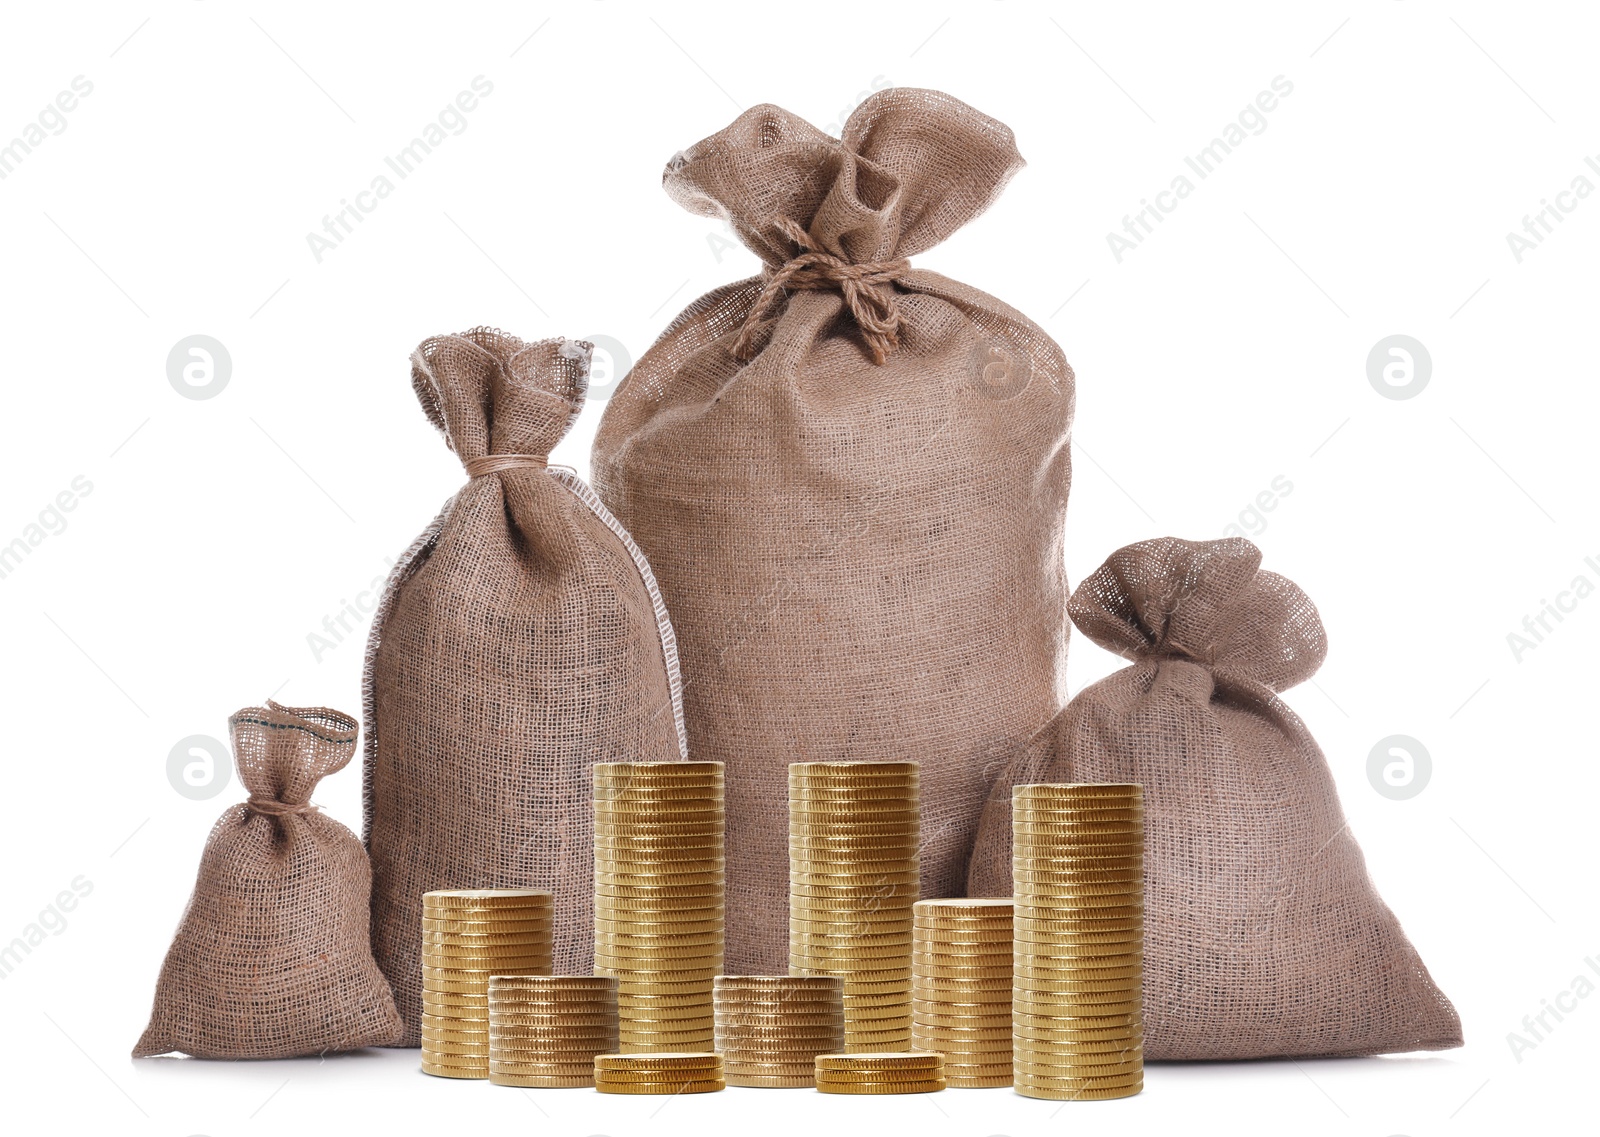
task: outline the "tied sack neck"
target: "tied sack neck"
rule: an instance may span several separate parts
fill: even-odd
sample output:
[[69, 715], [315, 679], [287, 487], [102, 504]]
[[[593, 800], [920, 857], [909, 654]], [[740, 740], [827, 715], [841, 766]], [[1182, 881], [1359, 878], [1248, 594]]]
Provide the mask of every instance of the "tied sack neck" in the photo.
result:
[[1258, 683], [1274, 691], [1284, 691], [1314, 674], [1326, 656], [1327, 641], [1319, 615], [1306, 594], [1286, 578], [1260, 569], [1261, 550], [1242, 537], [1196, 543], [1168, 536], [1123, 547], [1081, 583], [1069, 599], [1069, 615], [1080, 631], [1101, 646], [1133, 661], [1176, 659], [1199, 664], [1221, 677]]
[[736, 334], [731, 353], [744, 362], [760, 351], [764, 331], [784, 316], [784, 294], [795, 291], [830, 291], [839, 294], [875, 364], [883, 364], [908, 329], [899, 298], [912, 289], [909, 258], [930, 249], [985, 210], [1023, 163], [1008, 127], [944, 93], [914, 88], [888, 88], [874, 93], [852, 112], [837, 139], [781, 108], [766, 103], [749, 109], [722, 130], [672, 157], [662, 175], [666, 193], [693, 214], [722, 219], [764, 264], [763, 287]]
[[780, 268], [765, 274], [768, 280], [740, 330], [732, 351], [736, 359], [747, 362], [755, 353], [755, 341], [772, 322], [770, 314], [786, 290], [839, 290], [863, 337], [875, 364], [885, 364], [888, 352], [897, 347], [904, 322], [893, 285], [910, 267], [908, 258], [855, 264], [825, 251], [797, 222], [787, 217], [777, 217], [773, 225], [801, 250]]
[[355, 719], [326, 707], [287, 707], [269, 699], [265, 706], [244, 708], [229, 718], [230, 735], [240, 778], [250, 794], [243, 806], [252, 814], [267, 817], [305, 816], [321, 811], [308, 800], [321, 778], [344, 767], [354, 753], [358, 730]]

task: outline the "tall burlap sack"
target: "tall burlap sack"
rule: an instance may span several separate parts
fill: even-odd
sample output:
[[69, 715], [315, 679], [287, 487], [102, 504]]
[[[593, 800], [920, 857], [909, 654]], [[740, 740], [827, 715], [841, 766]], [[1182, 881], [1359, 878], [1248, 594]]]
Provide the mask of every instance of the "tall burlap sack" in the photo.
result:
[[366, 660], [366, 836], [373, 863], [373, 933], [376, 956], [395, 989], [409, 1046], [419, 1045], [421, 898], [426, 890], [536, 886], [554, 891], [555, 972], [582, 974], [593, 968], [593, 867], [590, 765], [603, 761], [676, 761], [686, 757], [674, 636], [648, 564], [627, 534], [575, 472], [546, 465], [546, 457], [580, 414], [587, 388], [591, 345], [565, 339], [526, 343], [498, 331], [483, 328], [424, 341], [412, 358], [412, 382], [425, 413], [466, 467], [470, 479], [394, 568], [376, 614]]
[[266, 706], [241, 709], [228, 720], [237, 768], [250, 800], [226, 810], [209, 834], [193, 893], [160, 972], [150, 1022], [134, 1050], [135, 1058], [174, 1052], [215, 1059], [282, 1058], [395, 1044], [403, 1029], [390, 988], [373, 959], [369, 931], [370, 865], [361, 843], [349, 829], [308, 803], [320, 779], [345, 767], [355, 752], [358, 725], [352, 718], [324, 707], [285, 707], [269, 700]]
[[1022, 750], [987, 808], [969, 883], [975, 895], [1011, 894], [1010, 785], [1035, 782], [1137, 782], [1144, 786], [1146, 835], [1144, 1028], [1146, 1057], [1155, 1059], [1236, 1059], [1288, 1056], [1347, 1056], [1449, 1048], [1462, 1044], [1460, 1021], [1369, 879], [1359, 846], [1349, 831], [1326, 760], [1302, 721], [1276, 694], [1314, 675], [1327, 653], [1323, 625], [1310, 599], [1292, 581], [1259, 569], [1260, 551], [1244, 538], [1197, 542], [1168, 538], [1127, 545], [1076, 589], [1069, 608], [1080, 632], [1134, 664], [1080, 691], [1063, 713]]
[[[630, 372], [607, 407], [594, 447], [595, 486], [652, 560], [682, 645], [688, 730], [695, 757], [727, 764], [727, 967], [744, 972], [784, 971], [787, 961], [786, 767], [791, 761], [920, 760], [923, 780], [922, 895], [958, 896], [994, 762], [1060, 709], [1066, 642], [1063, 518], [1069, 485], [1073, 374], [1056, 343], [1025, 316], [986, 293], [905, 263], [983, 212], [1022, 163], [1009, 128], [949, 96], [928, 90], [884, 89], [859, 106], [837, 141], [776, 106], [758, 106], [671, 160], [663, 176], [668, 194], [694, 214], [723, 218], [764, 263], [762, 275], [710, 291], [680, 314]], [[1035, 251], [1005, 248], [995, 260], [1017, 266]]]

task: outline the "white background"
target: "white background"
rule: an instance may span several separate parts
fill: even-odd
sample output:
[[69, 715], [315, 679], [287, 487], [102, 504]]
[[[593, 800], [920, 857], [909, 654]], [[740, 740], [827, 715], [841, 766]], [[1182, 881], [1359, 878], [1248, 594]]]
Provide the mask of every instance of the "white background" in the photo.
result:
[[[7, 1126], [137, 1134], [416, 1131], [450, 1125], [575, 1134], [866, 1131], [894, 1123], [938, 1134], [1117, 1132], [1422, 1134], [1532, 1132], [1590, 1101], [1600, 998], [1588, 998], [1518, 1061], [1506, 1039], [1600, 955], [1593, 899], [1594, 697], [1600, 598], [1586, 598], [1518, 661], [1506, 637], [1581, 574], [1600, 585], [1600, 531], [1592, 504], [1598, 196], [1585, 199], [1519, 264], [1505, 239], [1600, 156], [1596, 17], [1583, 6], [1396, 3], [1124, 8], [846, 4], [706, 6], [274, 5], [9, 5], [0, 34], [0, 142], [21, 132], [80, 74], [94, 89], [0, 183], [7, 412], [0, 475], [0, 545], [21, 536], [80, 474], [93, 488], [0, 584], [8, 772], [0, 942], [22, 933], [76, 876], [94, 889], [0, 984]], [[854, 101], [883, 84], [940, 87], [1011, 125], [1029, 162], [992, 211], [919, 261], [1027, 311], [1062, 343], [1080, 378], [1067, 566], [1074, 584], [1121, 544], [1159, 534], [1218, 537], [1279, 474], [1294, 488], [1251, 525], [1267, 561], [1318, 601], [1333, 647], [1317, 680], [1288, 694], [1322, 743], [1377, 883], [1464, 1019], [1468, 1046], [1452, 1053], [1379, 1059], [1153, 1067], [1139, 1099], [1062, 1107], [996, 1090], [877, 1101], [751, 1090], [665, 1101], [448, 1083], [417, 1074], [415, 1051], [250, 1065], [128, 1059], [212, 820], [241, 790], [192, 801], [168, 784], [168, 751], [185, 735], [223, 736], [229, 712], [267, 697], [358, 710], [362, 628], [317, 660], [306, 638], [378, 578], [464, 477], [409, 391], [407, 354], [424, 336], [490, 323], [525, 337], [610, 335], [637, 356], [674, 313], [707, 288], [754, 272], [755, 259], [659, 191], [663, 162], [753, 104], [770, 100], [834, 130]], [[1105, 239], [1281, 74], [1294, 92], [1120, 264]], [[494, 91], [320, 264], [305, 239], [480, 74]], [[1433, 376], [1416, 398], [1386, 399], [1367, 381], [1368, 350], [1396, 332], [1427, 345]], [[227, 346], [232, 377], [214, 399], [182, 398], [166, 378], [169, 349], [197, 332]], [[1409, 801], [1380, 796], [1365, 772], [1374, 742], [1399, 733], [1425, 744], [1432, 780]], [[320, 804], [359, 828], [359, 769], [325, 783]], [[1116, 663], [1079, 637], [1070, 664], [1074, 692]], [[593, 404], [555, 457], [583, 469], [601, 406]]]

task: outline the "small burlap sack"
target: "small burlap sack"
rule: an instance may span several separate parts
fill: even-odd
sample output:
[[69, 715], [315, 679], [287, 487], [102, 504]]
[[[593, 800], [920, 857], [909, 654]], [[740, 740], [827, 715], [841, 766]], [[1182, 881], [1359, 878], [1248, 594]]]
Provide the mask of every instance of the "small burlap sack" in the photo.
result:
[[389, 985], [373, 960], [369, 931], [370, 865], [361, 843], [349, 829], [308, 803], [320, 779], [343, 768], [354, 754], [358, 728], [354, 719], [330, 709], [285, 707], [269, 700], [265, 707], [244, 708], [229, 719], [236, 766], [250, 799], [225, 811], [212, 830], [203, 853], [196, 886], [160, 972], [150, 1022], [132, 1053], [137, 1058], [179, 1051], [199, 1058], [236, 1059], [304, 1056], [397, 1043], [403, 1029]]
[[969, 882], [974, 895], [1011, 894], [1011, 785], [1038, 782], [1135, 782], [1144, 786], [1146, 835], [1144, 1027], [1146, 1056], [1157, 1060], [1360, 1055], [1449, 1048], [1462, 1044], [1460, 1021], [1368, 877], [1361, 852], [1344, 819], [1326, 760], [1301, 720], [1276, 694], [1314, 675], [1327, 653], [1323, 625], [1309, 598], [1288, 579], [1259, 569], [1260, 551], [1244, 538], [1195, 543], [1168, 537], [1121, 548], [1072, 595], [1070, 613], [1081, 632], [1134, 664], [1087, 688], [1019, 754], [987, 808]]
[[497, 331], [483, 328], [424, 341], [412, 358], [412, 382], [424, 411], [465, 465], [470, 479], [394, 568], [374, 619], [366, 662], [366, 836], [373, 863], [373, 943], [407, 1026], [405, 1045], [418, 1046], [422, 995], [420, 963], [422, 893], [435, 889], [539, 886], [554, 891], [554, 971], [579, 975], [592, 969], [593, 933], [591, 763], [603, 761], [677, 761], [685, 757], [675, 639], [648, 565], [625, 531], [574, 472], [546, 465], [546, 456], [579, 416], [587, 390], [590, 344], [561, 340], [526, 343]]
[[723, 218], [764, 263], [762, 275], [714, 290], [688, 306], [638, 362], [608, 405], [593, 451], [596, 487], [652, 560], [682, 643], [688, 732], [696, 758], [727, 764], [727, 965], [731, 972], [768, 973], [785, 970], [788, 861], [784, 830], [786, 769], [790, 761], [919, 760], [923, 793], [922, 895], [959, 896], [994, 762], [1060, 710], [1067, 631], [1062, 523], [1069, 486], [1073, 375], [1058, 347], [1040, 327], [998, 299], [907, 262], [983, 212], [1022, 163], [1009, 128], [941, 92], [889, 88], [859, 106], [837, 141], [776, 106], [759, 106], [672, 160], [663, 175], [667, 192], [693, 214]]

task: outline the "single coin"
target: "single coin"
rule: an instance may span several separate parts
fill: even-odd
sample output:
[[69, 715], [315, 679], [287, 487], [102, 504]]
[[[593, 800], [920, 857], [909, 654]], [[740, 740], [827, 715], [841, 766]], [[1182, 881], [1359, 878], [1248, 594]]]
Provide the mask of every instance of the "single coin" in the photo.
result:
[[421, 1062], [421, 1069], [423, 1073], [439, 1077], [482, 1080], [488, 1077], [486, 1064], [469, 1067], [460, 1067], [430, 1062], [425, 1056]]
[[535, 1074], [527, 1075], [517, 1073], [513, 1070], [497, 1071], [491, 1068], [488, 1079], [492, 1084], [511, 1087], [561, 1089], [566, 1088], [588, 1088], [594, 1086], [594, 1078], [592, 1072], [570, 1075], [552, 1075], [548, 1076]]
[[1007, 1063], [1003, 1069], [983, 1074], [961, 1075], [947, 1067], [945, 1080], [948, 1088], [961, 1089], [978, 1089], [1005, 1087], [1013, 1085], [1013, 1076]]
[[726, 1085], [731, 1086], [749, 1088], [814, 1088], [815, 1083], [814, 1075], [809, 1072], [793, 1075], [770, 1075], [750, 1074], [730, 1067], [725, 1075]]
[[664, 1095], [671, 1096], [715, 1092], [725, 1089], [725, 1081], [720, 1077], [715, 1079], [675, 1081], [664, 1083], [622, 1083], [609, 1080], [596, 1076], [594, 1084], [598, 1092], [611, 1094], [648, 1095]]
[[472, 907], [493, 908], [503, 907], [548, 906], [553, 905], [554, 893], [547, 889], [499, 888], [495, 889], [450, 889], [425, 892], [422, 898], [425, 907], [444, 908]]

